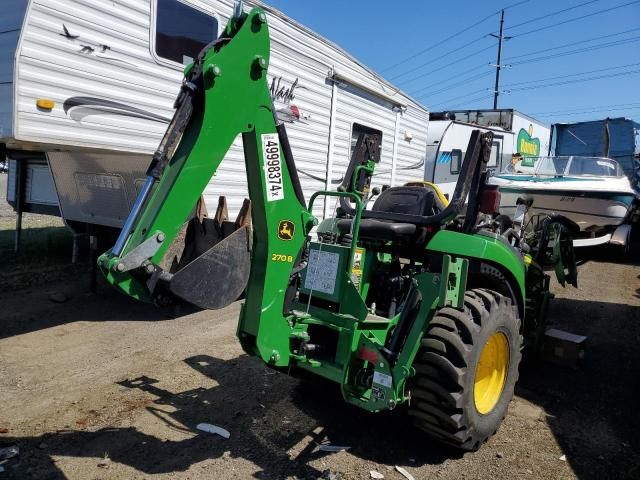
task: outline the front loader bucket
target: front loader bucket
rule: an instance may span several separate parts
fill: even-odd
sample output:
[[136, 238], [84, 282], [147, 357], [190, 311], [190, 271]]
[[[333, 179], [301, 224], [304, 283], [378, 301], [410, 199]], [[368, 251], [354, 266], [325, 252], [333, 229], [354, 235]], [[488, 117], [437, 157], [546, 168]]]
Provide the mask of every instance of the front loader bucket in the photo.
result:
[[244, 290], [248, 281], [250, 269], [250, 250], [251, 228], [248, 224], [241, 227], [226, 237], [174, 274], [169, 283], [169, 290], [178, 297], [203, 309], [220, 309], [237, 300]]

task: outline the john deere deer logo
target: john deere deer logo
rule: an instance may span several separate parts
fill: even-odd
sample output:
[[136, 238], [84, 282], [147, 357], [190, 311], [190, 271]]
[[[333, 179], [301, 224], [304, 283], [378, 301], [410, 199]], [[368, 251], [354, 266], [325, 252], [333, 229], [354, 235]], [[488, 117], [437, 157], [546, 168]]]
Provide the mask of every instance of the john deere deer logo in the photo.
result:
[[278, 225], [278, 238], [282, 240], [292, 240], [294, 236], [295, 226], [293, 222], [288, 220], [281, 220]]

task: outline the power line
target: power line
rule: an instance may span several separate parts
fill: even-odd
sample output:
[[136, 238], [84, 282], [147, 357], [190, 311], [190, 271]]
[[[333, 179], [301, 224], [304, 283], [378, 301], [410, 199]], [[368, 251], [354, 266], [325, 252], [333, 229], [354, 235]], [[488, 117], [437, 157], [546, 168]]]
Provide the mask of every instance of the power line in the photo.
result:
[[553, 16], [572, 10], [597, 2], [602, 0], [591, 0], [566, 8], [556, 11], [537, 17], [533, 18], [512, 26], [506, 28], [505, 30], [516, 28], [520, 26], [530, 24], [548, 17]]
[[[613, 37], [640, 30], [640, 27], [599, 36], [560, 45], [556, 47], [547, 48], [505, 58], [504, 60], [507, 61], [517, 58], [527, 57], [539, 53], [547, 52], [585, 43], [591, 42], [605, 38]], [[447, 89], [447, 88], [423, 94], [420, 93], [432, 87], [439, 87], [448, 85], [451, 81], [445, 81], [443, 86], [443, 82], [435, 82], [412, 91], [413, 96], [420, 94], [419, 96], [434, 95]], [[471, 68], [466, 69], [465, 73], [473, 72], [474, 71], [487, 66], [487, 63], [482, 63]], [[608, 46], [616, 46], [613, 44], [603, 44], [599, 45], [591, 46], [595, 49], [600, 48], [604, 48]], [[434, 73], [442, 68], [438, 68], [437, 70], [433, 70], [428, 73], [422, 74], [417, 78], [421, 78]], [[454, 64], [460, 61], [460, 58], [454, 62], [449, 63], [442, 67], [445, 68]], [[464, 83], [463, 81], [450, 85], [452, 87]], [[480, 76], [469, 77], [468, 80], [474, 80]], [[576, 52], [580, 53], [584, 51], [582, 49]], [[484, 76], [492, 72], [490, 72], [481, 75]], [[566, 54], [570, 52], [562, 52]]]
[[[602, 69], [511, 84], [506, 87], [521, 86], [511, 90], [518, 91], [583, 82], [606, 78], [611, 78], [639, 73], [640, 70], [607, 74], [549, 83], [539, 83], [551, 80], [565, 79], [573, 77], [633, 66], [639, 64], [632, 64]], [[610, 42], [533, 58], [523, 59], [513, 65], [518, 65], [548, 60], [550, 59], [622, 45], [638, 41], [640, 37], [633, 37]], [[640, 0], [634, 0], [614, 7], [610, 7], [524, 32], [515, 36], [524, 36], [576, 21], [605, 13], [639, 3]], [[592, 42], [599, 39], [614, 37], [640, 29], [636, 28], [625, 31], [584, 40], [512, 57], [513, 58], [521, 58], [552, 50], [557, 50], [584, 43]], [[569, 11], [595, 3], [600, 0], [590, 0], [564, 9], [540, 16], [525, 22], [509, 27], [511, 29]], [[393, 78], [398, 78], [429, 65], [443, 57], [467, 47], [479, 40], [474, 40], [432, 61], [419, 66]], [[434, 95], [474, 79], [482, 78], [486, 74], [481, 74], [468, 77], [462, 81], [458, 80], [447, 88], [442, 88], [429, 94]], [[494, 108], [497, 107], [497, 97], [500, 93], [498, 72], [501, 66], [500, 51], [496, 67], [496, 86], [494, 90]], [[441, 105], [456, 100], [476, 95], [483, 90], [478, 90], [466, 94], [457, 96], [434, 105]], [[407, 83], [422, 78], [424, 73], [404, 82]], [[503, 34], [503, 20], [501, 24], [499, 39], [502, 40]], [[457, 60], [455, 63], [475, 55], [477, 52]], [[438, 69], [447, 68], [451, 63]], [[464, 102], [470, 102], [478, 99], [475, 98]], [[417, 90], [423, 91], [431, 86]], [[481, 65], [473, 68], [481, 68]]]
[[[614, 33], [590, 38], [553, 47], [534, 51], [518, 55], [505, 58], [505, 61], [534, 55], [540, 53], [547, 52], [594, 41], [596, 40], [613, 37], [640, 30], [640, 27], [635, 28]], [[602, 44], [586, 47], [586, 49], [595, 49], [604, 48], [610, 46], [618, 46], [616, 42]], [[571, 54], [575, 52], [580, 53], [588, 50], [582, 49], [568, 52], [560, 52], [560, 55], [567, 54]], [[486, 66], [484, 63], [467, 70], [467, 72], [479, 69]], [[427, 87], [423, 87], [415, 92], [419, 92], [431, 86], [438, 85], [437, 81]], [[626, 43], [627, 40], [634, 40], [634, 36], [629, 39], [618, 40]], [[515, 65], [518, 65], [526, 62], [519, 62]], [[476, 78], [475, 76], [468, 79], [470, 80]], [[439, 92], [430, 92], [434, 94]]]
[[[418, 52], [408, 57], [403, 60], [381, 70], [382, 73], [393, 69], [398, 66], [408, 62], [437, 47], [458, 36], [459, 35], [472, 28], [483, 23], [495, 15], [494, 12], [481, 20], [442, 40], [434, 44], [429, 47]], [[394, 77], [390, 77], [393, 79]]]
[[[608, 70], [612, 70], [640, 65], [640, 63], [632, 63], [625, 65], [621, 65], [614, 67], [609, 67], [596, 70], [592, 70], [585, 72], [574, 73], [567, 75], [559, 75], [561, 76], [543, 78], [536, 80], [531, 80], [526, 82], [512, 83], [502, 86], [505, 87], [523, 85], [530, 83], [536, 83], [541, 81], [554, 80], [564, 78], [574, 77], [578, 75], [582, 75], [600, 72]], [[475, 80], [490, 75], [492, 72], [485, 72], [480, 74], [465, 78], [462, 80], [447, 87], [432, 92], [428, 92], [417, 96], [418, 99], [429, 95], [435, 95], [446, 90], [450, 90], [456, 86], [465, 84], [472, 80]], [[479, 90], [474, 90], [470, 95], [479, 92]]]
[[[393, 69], [396, 67], [416, 58], [429, 51], [443, 44], [477, 26], [483, 23], [498, 13], [498, 11], [488, 15], [480, 20], [464, 28], [440, 41], [392, 65], [381, 70], [382, 73]], [[530, 0], [522, 0], [503, 8], [505, 10], [528, 2]]]
[[[622, 72], [589, 77], [582, 79], [567, 80], [563, 81], [537, 85], [521, 86], [517, 88], [512, 88], [504, 91], [504, 93], [514, 92], [562, 85], [577, 83], [594, 80], [607, 78], [611, 78], [633, 74], [640, 73], [640, 70], [632, 70], [627, 72]], [[566, 78], [572, 76], [601, 72], [600, 71], [639, 65], [639, 63], [615, 67], [611, 67], [606, 69], [601, 69], [556, 77], [552, 77], [535, 81], [515, 83], [517, 84], [504, 85], [506, 87], [523, 85], [531, 83]], [[472, 92], [447, 99], [447, 100], [436, 103], [433, 105], [442, 105], [460, 99], [475, 95], [489, 89], [480, 89]]]
[[631, 103], [615, 104], [595, 106], [585, 108], [585, 107], [580, 108], [576, 109], [562, 110], [558, 110], [542, 112], [534, 112], [530, 115], [542, 115], [559, 113], [561, 114], [575, 112], [580, 112], [586, 109], [592, 109], [590, 108], [599, 109], [606, 109], [616, 107], [620, 107], [640, 105], [640, 100]]
[[[492, 74], [489, 70], [488, 72], [484, 72], [470, 77], [466, 77], [458, 82], [451, 84], [437, 90], [424, 93], [417, 95], [418, 98], [423, 97], [429, 95], [435, 95], [444, 91], [450, 90], [457, 86], [469, 83], [471, 81], [488, 76]], [[417, 91], [424, 90], [422, 89]], [[485, 66], [484, 64], [481, 66]], [[415, 96], [415, 92], [413, 95]]]
[[640, 105], [635, 107], [624, 108], [616, 109], [599, 109], [563, 115], [564, 114], [544, 115], [538, 117], [541, 118], [564, 117], [570, 117], [580, 115], [585, 115], [593, 113], [604, 112], [608, 112], [606, 113], [611, 114], [614, 112], [625, 112], [635, 110], [640, 110]]
[[[633, 38], [583, 48], [575, 50], [522, 61], [513, 64], [518, 65], [528, 63], [589, 51], [615, 46], [628, 43], [635, 41], [640, 37], [631, 37]], [[640, 0], [636, 0], [629, 3], [605, 9], [575, 18], [526, 32], [516, 36], [522, 36], [531, 33], [574, 21], [610, 11], [639, 2]], [[500, 55], [496, 67], [496, 85], [494, 89], [494, 108], [497, 108], [497, 97], [499, 93], [498, 81], [499, 83]], [[600, 0], [592, 0], [546, 15], [550, 16], [593, 3]], [[601, 37], [604, 38], [634, 31], [639, 29], [632, 29], [627, 31]], [[574, 44], [585, 43], [596, 39], [591, 39], [572, 43]], [[530, 53], [510, 58], [520, 58], [524, 56], [532, 55], [535, 53]], [[564, 48], [572, 44], [568, 44], [561, 47], [556, 47], [551, 49]], [[542, 16], [533, 20], [539, 20], [546, 16]], [[501, 30], [500, 37], [502, 37], [502, 21], [501, 24]], [[508, 28], [516, 28], [514, 26]], [[541, 51], [549, 51], [549, 49]]]
[[[543, 61], [555, 58], [617, 46], [638, 41], [640, 37], [633, 37], [603, 44], [593, 45], [579, 49], [523, 60], [516, 63], [514, 65]], [[541, 27], [521, 33], [518, 37], [523, 36], [582, 19], [619, 9], [633, 4], [640, 3], [640, 0], [636, 0], [601, 10], [553, 24]], [[440, 67], [427, 73], [423, 73], [412, 78], [399, 82], [405, 85], [437, 72], [476, 55], [493, 47], [488, 46]], [[396, 79], [423, 68], [443, 58], [463, 49], [484, 38], [483, 36], [454, 49], [428, 62], [424, 63], [391, 78]], [[555, 50], [582, 43], [586, 43], [603, 38], [608, 38], [640, 29], [636, 28], [625, 31], [575, 42], [552, 48], [515, 56], [510, 58], [520, 58], [551, 50]], [[524, 23], [530, 23], [537, 20], [594, 3], [600, 0], [592, 0], [536, 18]], [[468, 78], [467, 80], [477, 79], [485, 75], [481, 74]], [[432, 84], [416, 91], [421, 92], [437, 84]], [[473, 68], [466, 71], [482, 68], [485, 64]], [[447, 89], [441, 89], [430, 94], [439, 93]], [[460, 85], [460, 81], [449, 87]], [[522, 24], [507, 28], [514, 28]], [[421, 97], [427, 95], [421, 93]]]
[[636, 36], [616, 41], [592, 46], [560, 53], [538, 57], [517, 62], [510, 64], [513, 66], [536, 62], [575, 54], [594, 51], [599, 49], [622, 45], [639, 41], [640, 40], [640, 36]]
[[634, 4], [640, 3], [640, 0], [636, 0], [620, 5], [611, 7], [577, 17], [562, 21], [557, 23], [544, 26], [518, 34], [514, 35], [514, 38], [519, 38], [530, 34], [539, 32], [544, 30], [576, 21], [586, 18], [615, 10]]
[[614, 74], [602, 75], [581, 79], [569, 80], [561, 82], [557, 82], [540, 85], [536, 85], [518, 88], [509, 90], [510, 92], [514, 92], [548, 87], [578, 83], [600, 79], [611, 78], [629, 75], [634, 75], [640, 73], [640, 69], [626, 72], [622, 72]]
[[[447, 68], [452, 65], [472, 57], [487, 50], [494, 48], [493, 45], [489, 45], [481, 49], [475, 51], [465, 56], [443, 65], [435, 69], [431, 70], [427, 74], [422, 73], [416, 76], [406, 80], [399, 82], [403, 85], [406, 85], [422, 78], [426, 75], [431, 75], [437, 72]], [[421, 66], [423, 67], [429, 64], [428, 63]]]
[[[604, 112], [611, 112], [609, 113], [618, 112], [625, 112], [637, 110], [640, 110], [640, 107], [631, 107], [629, 108], [622, 109], [608, 110], [596, 110], [588, 111], [577, 114], [570, 114], [565, 116], [568, 116], [585, 115], [593, 113]], [[562, 115], [552, 115], [550, 116], [543, 116], [540, 118], [549, 118], [562, 116], [565, 117]]]
[[[534, 51], [505, 58], [505, 62], [515, 59], [564, 48], [594, 41], [601, 39], [613, 37], [640, 30], [640, 27], [631, 29], [569, 43], [554, 47]], [[620, 44], [630, 43], [626, 40], [633, 40], [634, 36], [629, 39], [623, 39], [613, 42], [594, 45], [576, 50], [564, 52], [559, 52], [557, 56], [571, 55], [577, 53], [605, 48], [618, 45], [618, 42], [624, 42]], [[437, 72], [473, 55], [480, 52], [474, 52], [474, 54], [458, 59], [443, 66], [408, 80], [403, 83], [410, 83], [420, 78], [423, 78], [428, 75], [430, 76]], [[432, 87], [441, 86], [443, 82], [435, 82], [413, 91], [412, 95], [426, 96], [428, 94], [434, 94], [439, 93], [445, 89], [427, 93], [420, 93]], [[537, 61], [541, 61], [550, 58], [555, 58], [556, 53], [552, 56], [545, 56], [538, 58], [522, 61], [515, 64], [516, 65]], [[486, 67], [489, 63], [482, 63], [466, 70], [467, 73]], [[479, 77], [475, 76], [468, 79], [471, 80]], [[450, 86], [458, 85], [464, 82], [460, 82]], [[487, 50], [492, 47], [488, 47], [482, 50]], [[449, 83], [445, 81], [445, 86]], [[492, 72], [488, 72], [487, 75]]]
[[[608, 44], [596, 46], [592, 49], [591, 48], [565, 52], [559, 54], [531, 59], [529, 60], [524, 60], [513, 65], [518, 65], [551, 59], [560, 56], [569, 55], [577, 53], [581, 53], [607, 47], [616, 46], [628, 43], [640, 41], [640, 36], [626, 40], [617, 42], [612, 42]], [[449, 89], [444, 87], [436, 92], [431, 92], [430, 95], [435, 95]], [[464, 96], [473, 95], [479, 92], [479, 91], [474, 91], [466, 95], [452, 98], [454, 99], [463, 98]], [[423, 97], [427, 95], [426, 93], [424, 94], [420, 94], [419, 97]], [[579, 75], [580, 74], [572, 74], [564, 77]], [[475, 77], [471, 77], [466, 80], [470, 80]], [[483, 64], [477, 67], [485, 66]], [[532, 83], [530, 82], [521, 82], [524, 83]], [[443, 104], [447, 102], [439, 102]], [[603, 70], [608, 70], [608, 68]], [[482, 74], [483, 77], [485, 74]]]
[[636, 110], [640, 109], [640, 105], [636, 105], [638, 106], [634, 106], [622, 108], [608, 108], [587, 110], [578, 112], [570, 113], [564, 113], [566, 114], [561, 113], [542, 115], [536, 115], [539, 117], [544, 118], [559, 117], [563, 117], [581, 115], [600, 112], [618, 112], [625, 111]]
[[623, 68], [634, 67], [640, 65], [640, 62], [636, 62], [638, 63], [627, 64], [587, 71], [572, 74], [550, 77], [539, 79], [521, 82], [504, 85], [502, 87], [507, 87], [523, 85], [529, 84], [533, 83], [533, 84], [550, 80], [554, 80], [588, 74], [601, 72], [604, 71], [615, 70]]
[[[636, 41], [636, 39], [632, 38], [606, 44], [597, 45], [586, 48], [541, 57], [522, 61], [517, 63], [517, 65], [527, 63], [535, 62], [588, 51], [620, 45]], [[516, 35], [519, 37], [543, 30], [614, 10], [628, 6], [633, 4], [640, 3], [640, 0], [635, 0], [624, 4], [604, 9], [560, 22], [535, 29]], [[393, 80], [400, 78], [408, 74], [421, 69], [443, 58], [463, 49], [484, 38], [484, 36], [476, 39], [446, 53], [428, 62], [424, 63], [391, 78]], [[491, 48], [490, 46], [474, 52], [471, 54], [444, 65], [425, 74], [421, 74], [407, 80], [399, 81], [400, 84], [405, 85], [442, 70], [452, 65]], [[583, 3], [530, 20], [528, 23], [566, 11], [581, 7], [600, 0], [593, 0]], [[559, 49], [569, 46], [596, 40], [599, 38], [605, 38], [622, 34], [627, 32], [619, 32], [621, 33], [612, 34], [572, 43], [561, 46], [539, 51], [540, 52]], [[524, 54], [512, 57], [510, 58], [520, 58], [526, 56], [535, 54], [537, 52], [531, 52], [528, 54]], [[627, 31], [633, 31], [637, 29], [632, 29]], [[482, 68], [478, 66], [473, 69]], [[427, 88], [423, 87], [420, 91]], [[514, 26], [507, 28], [516, 28]]]
[[[419, 92], [423, 92], [427, 90], [427, 94], [434, 94], [447, 89], [451, 86], [459, 85], [463, 83], [467, 80], [471, 80], [477, 78], [477, 74], [472, 77], [454, 78], [450, 78], [449, 80], [445, 80], [426, 85], [415, 90], [412, 91], [414, 95]], [[468, 73], [488, 66], [488, 63], [484, 63], [472, 68], [466, 70], [466, 73]], [[438, 87], [441, 89], [436, 92], [432, 92], [428, 91], [428, 88]], [[480, 75], [487, 75], [492, 72], [485, 72]], [[458, 82], [451, 85], [448, 85], [452, 82]]]
[[540, 53], [547, 52], [581, 44], [584, 43], [588, 43], [592, 41], [613, 37], [640, 30], [640, 27], [635, 28], [619, 32], [595, 37], [565, 44], [554, 47], [548, 48], [543, 49], [530, 52], [505, 58], [505, 61], [528, 56], [534, 55]]
[[485, 95], [471, 99], [465, 101], [457, 104], [452, 105], [448, 108], [452, 109], [456, 108], [462, 105], [468, 104], [472, 102], [474, 102], [485, 99], [489, 99], [493, 97], [493, 94], [485, 94]]
[[[452, 101], [471, 96], [476, 95], [481, 92], [487, 92], [488, 88], [484, 88], [482, 89], [476, 90], [472, 92], [447, 99], [447, 100], [436, 103], [433, 105], [441, 105], [446, 104]], [[493, 97], [493, 93], [491, 93], [492, 98]]]
[[447, 52], [427, 62], [423, 63], [397, 75], [390, 77], [390, 80], [395, 80], [415, 71], [423, 68], [437, 61], [461, 50], [487, 37], [483, 35], [478, 37], [473, 40], [466, 43], [461, 46]]

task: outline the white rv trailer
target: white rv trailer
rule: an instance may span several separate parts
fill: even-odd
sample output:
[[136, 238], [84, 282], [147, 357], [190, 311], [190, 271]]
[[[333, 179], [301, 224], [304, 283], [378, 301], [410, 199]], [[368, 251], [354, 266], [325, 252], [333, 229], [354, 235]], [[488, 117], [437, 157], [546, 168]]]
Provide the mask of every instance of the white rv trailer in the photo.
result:
[[550, 129], [540, 122], [513, 109], [500, 109], [498, 110], [468, 110], [431, 113], [427, 141], [427, 150], [425, 170], [425, 180], [436, 183], [446, 195], [451, 195], [454, 191], [471, 133], [476, 128], [483, 132], [492, 131], [494, 135], [490, 159], [488, 166], [490, 170], [499, 172], [512, 161], [513, 155], [518, 154], [529, 156], [545, 155], [549, 148]]
[[[69, 226], [81, 232], [87, 225], [121, 228], [143, 181], [150, 157], [157, 146], [173, 112], [173, 103], [180, 87], [183, 69], [203, 46], [218, 35], [232, 12], [232, 0], [4, 0], [0, 24], [0, 148], [5, 148], [11, 171], [7, 195], [9, 202], [25, 211], [59, 211]], [[268, 76], [278, 116], [285, 121], [304, 192], [309, 197], [315, 190], [335, 188], [343, 178], [354, 142], [360, 132], [373, 130], [382, 133], [381, 161], [375, 183], [394, 185], [423, 176], [428, 110], [397, 89], [334, 44], [276, 10], [260, 3], [268, 12], [273, 51]], [[209, 208], [216, 208], [218, 195], [226, 195], [231, 210], [238, 210], [247, 192], [240, 136], [203, 194]], [[329, 215], [333, 202], [318, 203], [316, 215]]]

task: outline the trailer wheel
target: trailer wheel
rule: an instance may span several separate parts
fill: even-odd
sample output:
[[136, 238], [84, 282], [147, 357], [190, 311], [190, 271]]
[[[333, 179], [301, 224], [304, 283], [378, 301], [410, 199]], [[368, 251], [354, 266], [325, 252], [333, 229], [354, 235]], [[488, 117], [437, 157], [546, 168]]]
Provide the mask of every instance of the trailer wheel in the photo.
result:
[[436, 439], [464, 450], [475, 451], [498, 429], [506, 414], [518, 376], [522, 341], [518, 311], [509, 298], [490, 289], [474, 289], [465, 293], [463, 311], [448, 307], [439, 310], [431, 320], [414, 363], [416, 374], [408, 383], [411, 399], [409, 407], [409, 414], [417, 427]]

